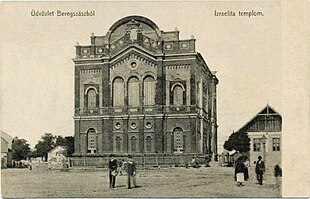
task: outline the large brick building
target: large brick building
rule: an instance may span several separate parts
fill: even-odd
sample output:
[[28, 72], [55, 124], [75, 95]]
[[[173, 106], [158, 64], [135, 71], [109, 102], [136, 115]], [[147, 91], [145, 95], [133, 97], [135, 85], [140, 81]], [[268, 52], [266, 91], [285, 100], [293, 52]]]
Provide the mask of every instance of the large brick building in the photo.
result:
[[86, 46], [76, 45], [76, 56], [73, 60], [75, 64], [75, 114], [74, 118], [75, 134], [75, 156], [104, 156], [111, 153], [122, 155], [131, 154], [217, 154], [217, 124], [216, 87], [218, 80], [208, 67], [202, 56], [195, 50], [195, 38], [180, 40], [178, 30], [165, 32], [159, 29], [155, 23], [145, 17], [137, 16], [128, 16], [114, 23], [105, 36], [99, 36], [91, 35], [91, 44]]

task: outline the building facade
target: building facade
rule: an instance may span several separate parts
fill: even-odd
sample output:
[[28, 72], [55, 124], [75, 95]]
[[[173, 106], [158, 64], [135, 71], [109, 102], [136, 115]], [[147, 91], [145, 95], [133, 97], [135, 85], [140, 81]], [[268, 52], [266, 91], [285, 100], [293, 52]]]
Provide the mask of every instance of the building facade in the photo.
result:
[[1, 131], [1, 168], [13, 167], [12, 166], [12, 146], [13, 138], [5, 132]]
[[247, 132], [250, 139], [250, 149], [249, 153], [250, 159], [250, 164], [253, 165], [255, 161], [257, 161], [258, 156], [262, 156], [265, 162], [266, 166], [274, 166], [278, 163], [281, 164], [281, 153], [282, 147], [281, 143], [282, 125], [282, 116], [278, 113], [271, 107], [268, 105], [265, 107], [238, 131], [241, 132]]
[[86, 46], [76, 45], [76, 56], [73, 60], [75, 65], [75, 113], [74, 118], [75, 136], [75, 156], [104, 156], [111, 153], [123, 155], [130, 154], [210, 154], [217, 155], [217, 123], [216, 90], [218, 80], [208, 67], [202, 56], [195, 50], [195, 38], [180, 40], [178, 30], [163, 32], [153, 21], [141, 16], [130, 16], [121, 19], [113, 24], [105, 36], [99, 36], [91, 35], [91, 44]]

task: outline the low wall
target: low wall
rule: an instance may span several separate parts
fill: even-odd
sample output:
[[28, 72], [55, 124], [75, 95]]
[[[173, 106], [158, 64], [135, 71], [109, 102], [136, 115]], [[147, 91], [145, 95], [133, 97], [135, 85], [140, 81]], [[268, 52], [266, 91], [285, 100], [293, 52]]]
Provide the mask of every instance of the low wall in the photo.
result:
[[[149, 154], [147, 155], [137, 155], [133, 156], [133, 158], [137, 166], [146, 168], [147, 167], [170, 166], [185, 166], [192, 161], [193, 157], [197, 154], [181, 154], [175, 155], [153, 154]], [[99, 156], [82, 156], [78, 157], [71, 157], [69, 160], [71, 168], [72, 167], [98, 167], [100, 168], [107, 167], [110, 158], [107, 156], [97, 157]], [[198, 160], [200, 164], [205, 164], [209, 162], [209, 160], [206, 155], [197, 155]], [[123, 161], [127, 161], [127, 156], [123, 156], [119, 155], [117, 156], [113, 157], [119, 161], [125, 160]]]

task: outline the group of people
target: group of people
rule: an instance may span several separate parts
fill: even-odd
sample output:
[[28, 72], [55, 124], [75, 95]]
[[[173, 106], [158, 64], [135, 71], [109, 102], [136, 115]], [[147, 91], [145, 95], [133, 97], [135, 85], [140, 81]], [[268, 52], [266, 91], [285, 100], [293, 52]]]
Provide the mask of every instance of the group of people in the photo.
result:
[[128, 155], [128, 157], [127, 161], [123, 160], [121, 161], [117, 161], [117, 160], [113, 154], [112, 155], [111, 153], [108, 168], [109, 166], [109, 187], [111, 188], [115, 188], [116, 178], [117, 175], [123, 175], [123, 171], [126, 171], [128, 178], [127, 176], [127, 181], [128, 189], [134, 188], [137, 187], [136, 184], [136, 165], [134, 161], [133, 160], [131, 155]]
[[13, 168], [29, 168], [29, 170], [32, 170], [32, 162], [31, 160], [29, 161], [23, 161], [25, 162], [19, 161], [13, 161], [13, 165], [12, 163]]
[[[250, 180], [249, 179], [249, 174], [248, 169], [249, 165], [249, 161], [248, 157], [244, 156], [241, 156], [241, 157], [237, 159], [235, 166], [235, 181], [239, 182], [238, 183], [238, 186], [243, 186], [244, 181]], [[261, 156], [258, 156], [258, 161], [256, 161], [255, 169], [256, 177], [258, 181], [258, 182], [261, 186], [263, 183], [263, 175], [265, 171], [265, 165], [263, 161]]]

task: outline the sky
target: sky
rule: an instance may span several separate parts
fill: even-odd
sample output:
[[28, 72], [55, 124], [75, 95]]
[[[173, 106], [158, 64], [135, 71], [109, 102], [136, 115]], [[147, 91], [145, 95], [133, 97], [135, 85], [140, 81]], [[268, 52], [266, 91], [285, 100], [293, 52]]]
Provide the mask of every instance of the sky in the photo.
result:
[[[281, 22], [279, 2], [226, 2], [96, 2], [86, 3], [82, 2], [52, 3], [43, 2], [39, 3], [2, 3], [2, 14], [1, 59], [2, 130], [11, 135], [26, 139], [33, 148], [44, 133], [51, 133], [55, 135], [73, 136], [74, 128], [73, 124], [74, 96], [74, 65], [72, 60], [75, 56], [75, 45], [77, 41], [82, 45], [90, 45], [90, 34], [105, 35], [108, 30], [117, 20], [130, 15], [139, 15], [149, 18], [163, 31], [172, 31], [177, 27], [180, 32], [180, 39], [189, 39], [193, 34], [196, 40], [196, 51], [202, 54], [211, 71], [215, 71], [219, 81], [217, 89], [218, 126], [218, 145], [220, 149], [232, 131], [236, 131], [268, 104], [281, 114], [282, 109], [281, 102], [282, 93], [281, 52]], [[95, 11], [95, 17], [32, 17], [31, 13], [32, 9], [42, 11], [51, 10], [74, 11]], [[265, 16], [250, 17], [238, 16], [238, 11], [253, 11], [261, 11]], [[215, 16], [215, 11], [234, 11], [237, 16]]]

